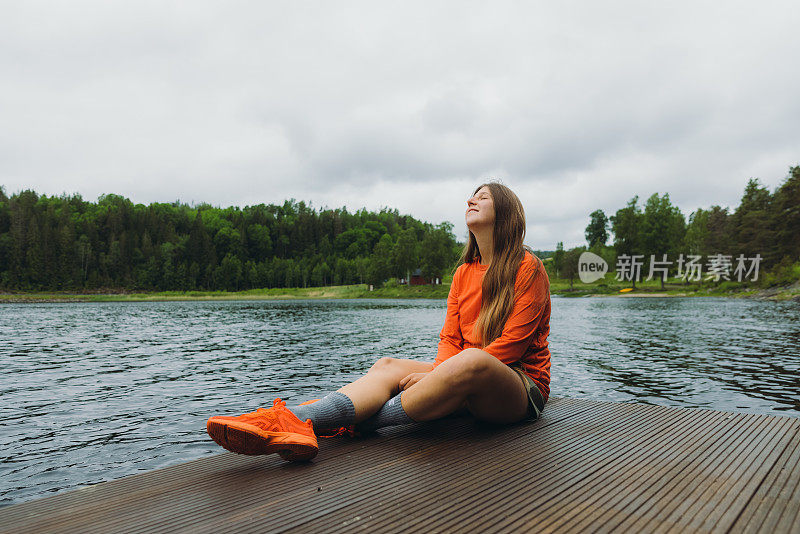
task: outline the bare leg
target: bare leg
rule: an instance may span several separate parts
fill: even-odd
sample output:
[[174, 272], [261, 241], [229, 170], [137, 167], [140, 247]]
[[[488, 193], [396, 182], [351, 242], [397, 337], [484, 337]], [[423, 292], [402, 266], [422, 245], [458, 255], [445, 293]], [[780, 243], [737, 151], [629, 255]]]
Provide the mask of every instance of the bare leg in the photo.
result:
[[351, 399], [355, 408], [355, 422], [360, 423], [378, 411], [388, 400], [399, 392], [399, 381], [410, 374], [431, 371], [434, 364], [412, 360], [389, 358], [380, 358], [365, 375], [337, 390]]
[[404, 391], [402, 399], [404, 411], [415, 421], [425, 421], [437, 419], [455, 412], [465, 403], [470, 412], [479, 419], [499, 423], [509, 423], [521, 420], [526, 416], [528, 405], [527, 392], [517, 373], [488, 353], [479, 349], [472, 348], [463, 351], [440, 364], [420, 380]]

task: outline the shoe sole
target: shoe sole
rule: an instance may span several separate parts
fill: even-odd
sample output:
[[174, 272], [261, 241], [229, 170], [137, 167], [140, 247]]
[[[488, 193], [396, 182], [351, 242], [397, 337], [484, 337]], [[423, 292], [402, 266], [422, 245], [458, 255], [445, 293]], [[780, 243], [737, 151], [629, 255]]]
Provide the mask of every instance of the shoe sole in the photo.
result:
[[274, 432], [265, 431], [253, 425], [228, 421], [216, 421], [212, 418], [207, 423], [207, 432], [214, 441], [225, 449], [235, 453], [247, 455], [261, 455], [277, 453], [286, 461], [301, 461], [313, 459], [318, 454], [318, 448], [313, 439], [296, 433]]

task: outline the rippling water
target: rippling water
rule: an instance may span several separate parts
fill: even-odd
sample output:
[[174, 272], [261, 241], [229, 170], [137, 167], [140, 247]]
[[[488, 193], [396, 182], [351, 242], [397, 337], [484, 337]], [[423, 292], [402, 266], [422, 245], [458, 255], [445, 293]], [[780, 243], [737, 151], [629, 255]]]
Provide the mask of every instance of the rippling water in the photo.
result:
[[[0, 304], [0, 445], [0, 503], [9, 504], [221, 452], [204, 433], [208, 415], [250, 411], [278, 396], [292, 403], [314, 398], [321, 392], [336, 389], [364, 373], [375, 359], [385, 355], [432, 361], [446, 306], [443, 300], [309, 300], [299, 301], [55, 304]], [[551, 317], [552, 395], [800, 416], [800, 306], [795, 304], [722, 299], [554, 298]]]

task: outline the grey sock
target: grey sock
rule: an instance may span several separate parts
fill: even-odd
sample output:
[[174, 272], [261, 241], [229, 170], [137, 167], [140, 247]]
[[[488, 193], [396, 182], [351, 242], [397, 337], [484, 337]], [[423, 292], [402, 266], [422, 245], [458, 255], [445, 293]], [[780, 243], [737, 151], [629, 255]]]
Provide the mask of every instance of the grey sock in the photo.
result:
[[356, 426], [356, 430], [363, 432], [370, 432], [382, 427], [414, 423], [416, 421], [410, 418], [403, 408], [401, 398], [402, 393], [390, 399], [372, 416]]
[[335, 429], [352, 425], [355, 418], [355, 411], [354, 406], [350, 398], [339, 392], [333, 392], [318, 401], [311, 404], [288, 407], [300, 420], [311, 419], [315, 430]]

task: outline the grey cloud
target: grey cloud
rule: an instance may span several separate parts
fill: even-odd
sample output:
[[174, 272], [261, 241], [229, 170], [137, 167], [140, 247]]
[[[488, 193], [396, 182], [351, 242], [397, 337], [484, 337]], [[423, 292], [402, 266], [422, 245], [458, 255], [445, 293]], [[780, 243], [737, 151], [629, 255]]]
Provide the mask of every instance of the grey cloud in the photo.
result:
[[525, 192], [532, 221], [531, 243], [580, 240], [590, 212], [599, 207], [611, 213], [633, 195], [667, 191], [686, 213], [701, 205], [736, 203], [749, 176], [758, 176], [771, 187], [778, 183], [800, 148], [800, 72], [791, 68], [800, 45], [793, 2], [765, 3], [757, 8], [690, 3], [643, 6], [635, 1], [585, 5], [497, 3], [465, 7], [459, 3], [404, 5], [401, 10], [374, 3], [259, 4], [197, 2], [184, 7], [155, 3], [17, 3], [5, 9], [0, 27], [0, 182], [9, 192], [30, 187], [49, 194], [76, 190], [89, 199], [103, 192], [118, 192], [141, 202], [181, 199], [221, 203], [279, 202], [288, 197], [307, 198], [319, 206], [392, 206], [432, 221], [462, 222], [464, 194], [491, 175]]
[[421, 119], [426, 131], [439, 133], [460, 135], [471, 130], [477, 116], [482, 114], [481, 103], [470, 96], [459, 91], [450, 91], [444, 94], [435, 96], [428, 100], [421, 112]]

